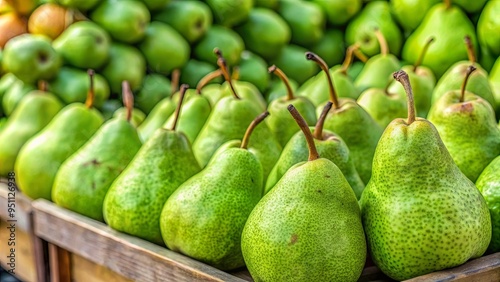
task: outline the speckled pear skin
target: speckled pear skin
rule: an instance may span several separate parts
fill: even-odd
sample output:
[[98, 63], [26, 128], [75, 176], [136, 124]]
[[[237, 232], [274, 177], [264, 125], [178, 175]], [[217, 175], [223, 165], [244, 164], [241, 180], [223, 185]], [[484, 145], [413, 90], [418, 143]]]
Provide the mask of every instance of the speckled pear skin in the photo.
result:
[[494, 110], [487, 101], [472, 93], [467, 91], [464, 98], [464, 102], [460, 104], [460, 91], [449, 91], [436, 102], [432, 107], [429, 113], [429, 121], [433, 123], [438, 131], [442, 140], [453, 159], [462, 172], [474, 183], [486, 166], [495, 158], [500, 154], [500, 132], [496, 123]]
[[218, 101], [193, 144], [193, 151], [201, 167], [205, 167], [214, 153], [221, 145], [230, 140], [241, 139], [245, 132], [248, 126], [256, 116], [260, 114], [261, 110], [254, 103], [247, 99], [237, 99], [232, 96], [227, 96]]
[[119, 118], [115, 118], [108, 121], [94, 134], [90, 140], [66, 160], [61, 166], [55, 177], [54, 184], [52, 191], [52, 198], [55, 203], [60, 206], [84, 215], [99, 221], [103, 221], [103, 215], [102, 208], [104, 199], [107, 192], [112, 183], [131, 161], [142, 144], [135, 127], [125, 120]]
[[163, 245], [163, 240], [161, 236], [159, 220], [162, 209], [168, 198], [180, 185], [201, 170], [192, 152], [190, 143], [185, 135], [181, 132], [160, 128], [155, 133], [142, 147], [127, 167], [112, 184], [104, 200], [103, 212], [106, 223], [113, 229], [139, 237], [157, 244]]
[[405, 120], [399, 119], [393, 121], [387, 128], [379, 141], [373, 162], [373, 174], [361, 197], [362, 218], [372, 259], [385, 274], [396, 280], [404, 280], [432, 272], [462, 264], [471, 258], [479, 257], [484, 253], [491, 239], [491, 222], [487, 205], [479, 191], [475, 186], [456, 166], [441, 140], [435, 127], [426, 119], [418, 118], [408, 126]]
[[261, 164], [263, 169], [263, 174], [264, 184], [267, 179], [272, 169], [280, 157], [282, 151], [282, 147], [277, 140], [265, 122], [258, 125], [254, 130], [250, 137], [248, 146], [248, 150], [254, 154]]
[[295, 108], [299, 111], [306, 121], [308, 125], [315, 125], [317, 120], [316, 115], [316, 109], [313, 103], [306, 97], [297, 96], [290, 100], [287, 96], [285, 96], [272, 101], [269, 105], [268, 108], [270, 115], [265, 121], [281, 146], [283, 148], [296, 132], [300, 131], [295, 121], [287, 109], [288, 104], [293, 104]]
[[169, 97], [163, 99], [159, 102], [156, 105], [147, 116], [143, 122], [139, 125], [138, 129], [137, 129], [142, 141], [144, 142], [148, 140], [150, 136], [152, 136], [157, 129], [162, 127], [169, 117], [170, 115], [174, 114], [177, 104]]
[[255, 281], [357, 281], [364, 267], [367, 249], [360, 217], [360, 210], [354, 193], [337, 166], [327, 159], [320, 158], [316, 160], [298, 164], [288, 171], [270, 192], [264, 196], [254, 209], [249, 217], [242, 234], [242, 250], [247, 267]]
[[487, 252], [490, 253], [500, 252], [500, 173], [499, 175], [500, 167], [500, 156], [492, 161], [485, 169], [481, 174], [477, 180], [476, 185], [479, 190], [482, 194], [485, 199], [487, 204], [490, 211], [491, 218], [492, 224], [492, 239], [488, 248]]
[[465, 89], [481, 97], [490, 103], [495, 110], [496, 106], [496, 103], [491, 86], [488, 79], [488, 74], [478, 63], [472, 64], [468, 61], [462, 61], [456, 63], [451, 67], [446, 72], [441, 78], [434, 89], [432, 96], [432, 104], [436, 103], [443, 95], [450, 91], [460, 89], [466, 75], [467, 68], [473, 64], [476, 69], [470, 76]]
[[241, 234], [246, 221], [251, 211], [260, 200], [263, 184], [262, 167], [256, 157], [246, 149], [230, 148], [216, 155], [214, 160], [203, 170], [188, 180], [177, 189], [166, 202], [161, 213], [160, 224], [162, 236], [168, 248], [174, 251], [179, 252], [223, 270], [229, 270], [245, 266], [241, 250]]
[[391, 77], [392, 73], [400, 69], [401, 65], [397, 57], [391, 54], [380, 54], [372, 57], [368, 60], [354, 82], [354, 84], [360, 92], [362, 92], [370, 88], [384, 88], [387, 84]]
[[[356, 195], [356, 198], [359, 199], [365, 186], [358, 173], [354, 165], [350, 156], [349, 148], [341, 138], [330, 131], [324, 129], [323, 134], [324, 140], [313, 139], [320, 156], [333, 162], [341, 171]], [[267, 194], [290, 168], [295, 165], [302, 162], [307, 161], [309, 153], [306, 140], [302, 132], [297, 132], [283, 149], [281, 156], [268, 177], [265, 187], [265, 193]], [[314, 132], [314, 127], [310, 130]]]
[[51, 193], [56, 173], [59, 169], [62, 163], [88, 141], [104, 122], [102, 115], [95, 109], [90, 109], [81, 103], [72, 103], [61, 110], [43, 130], [32, 138], [22, 147], [15, 164], [15, 168], [17, 185], [23, 193], [33, 199], [43, 198], [51, 201]]
[[395, 93], [389, 92], [386, 93], [384, 89], [378, 88], [369, 88], [362, 93], [358, 99], [357, 102], [377, 123], [380, 127], [385, 129], [388, 124], [393, 120], [397, 118], [402, 118], [406, 116], [408, 111], [407, 109], [406, 96]]
[[[339, 100], [340, 107], [337, 109], [332, 108], [329, 112], [324, 124], [324, 128], [338, 134], [346, 143], [350, 151], [350, 155], [362, 181], [367, 184], [370, 179], [372, 168], [372, 162], [376, 147], [383, 130], [368, 113], [353, 100], [344, 98]], [[317, 115], [319, 115], [320, 108], [317, 108]]]

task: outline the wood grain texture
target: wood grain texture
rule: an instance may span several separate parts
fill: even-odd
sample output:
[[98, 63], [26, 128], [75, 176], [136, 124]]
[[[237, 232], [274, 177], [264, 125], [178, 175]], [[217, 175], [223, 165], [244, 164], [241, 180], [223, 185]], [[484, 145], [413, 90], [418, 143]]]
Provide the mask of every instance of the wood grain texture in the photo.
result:
[[[16, 242], [15, 251], [15, 265], [16, 263], [15, 272], [16, 276], [23, 281], [40, 281], [37, 277], [37, 266], [34, 257], [35, 257], [34, 250], [30, 234], [18, 228], [16, 231], [15, 244]], [[11, 269], [7, 265], [8, 261], [7, 257], [10, 253], [11, 246], [6, 245], [10, 236], [10, 232], [7, 228], [9, 224], [3, 220], [0, 220], [0, 264], [5, 269]]]
[[34, 217], [34, 226], [35, 234], [51, 243], [59, 246], [94, 263], [104, 266], [128, 279], [136, 281], [231, 281], [238, 282], [247, 281], [242, 279], [152, 243], [113, 230], [102, 223], [59, 207], [48, 201], [41, 199], [33, 201]]
[[[15, 213], [16, 227], [25, 231], [31, 230], [31, 200], [27, 196], [23, 195], [20, 191], [16, 190], [15, 192]], [[8, 185], [5, 179], [1, 179], [0, 184], [0, 218], [6, 221], [10, 219], [8, 211], [8, 203], [9, 193], [13, 193], [8, 189]]]
[[117, 273], [110, 270], [110, 269], [92, 262], [80, 256], [75, 254], [71, 254], [71, 278], [73, 282], [86, 282], [90, 281], [95, 282], [132, 282], [133, 280], [128, 279]]
[[48, 251], [49, 249], [50, 271], [50, 276], [51, 282], [71, 282], [71, 267], [70, 254], [68, 251], [53, 244], [49, 244]]

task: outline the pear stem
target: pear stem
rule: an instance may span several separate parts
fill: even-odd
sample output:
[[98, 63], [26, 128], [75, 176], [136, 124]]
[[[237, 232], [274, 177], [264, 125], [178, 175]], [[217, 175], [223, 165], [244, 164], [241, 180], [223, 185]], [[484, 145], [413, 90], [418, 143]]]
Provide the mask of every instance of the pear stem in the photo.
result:
[[330, 99], [333, 104], [334, 109], [337, 109], [339, 106], [337, 95], [335, 90], [328, 66], [324, 60], [316, 54], [311, 52], [306, 52], [306, 58], [307, 60], [311, 60], [317, 63], [325, 73], [327, 77], [328, 81], [330, 97]]
[[198, 94], [202, 94], [201, 93], [202, 88], [206, 86], [209, 82], [222, 75], [223, 75], [222, 71], [219, 69], [216, 70], [211, 72], [204, 76], [198, 83], [196, 87], [196, 91]]
[[271, 114], [267, 111], [263, 112], [265, 113], [262, 113], [255, 118], [250, 124], [247, 129], [242, 140], [240, 148], [243, 149], [247, 149], [249, 143], [250, 137], [255, 127], [263, 121], [266, 117], [270, 115]]
[[228, 70], [226, 61], [223, 56], [221, 50], [215, 47], [214, 52], [218, 58], [217, 60], [217, 64], [221, 70], [223, 75], [225, 79], [228, 83], [232, 92], [233, 96], [237, 99], [241, 99], [240, 98], [237, 94], [233, 85], [231, 77]]
[[304, 134], [308, 145], [309, 153], [308, 161], [312, 161], [317, 159], [320, 157], [317, 151], [317, 149], [315, 145], [313, 136], [307, 124], [307, 123], [302, 116], [291, 103], [287, 108], [293, 117]]
[[332, 102], [328, 101], [324, 107], [315, 126], [313, 137], [318, 140], [323, 140], [323, 131], [324, 123], [326, 119], [327, 115], [330, 110], [332, 106]]
[[95, 71], [91, 69], [90, 68], [87, 72], [90, 80], [89, 90], [87, 94], [87, 99], [86, 97], [85, 105], [88, 109], [92, 108], [94, 102], [95, 96], [94, 83], [94, 79]]
[[469, 61], [473, 64], [476, 63], [477, 59], [476, 58], [474, 47], [472, 43], [471, 39], [469, 35], [466, 35], [464, 39], [464, 41], [466, 45], [467, 52]]
[[180, 70], [178, 69], [174, 69], [171, 75], [171, 94], [172, 94], [176, 93], [179, 89], [180, 75]]
[[240, 74], [240, 70], [239, 66], [235, 66], [234, 68], [233, 66], [231, 77], [232, 80], [239, 80]]
[[345, 60], [344, 60], [342, 65], [339, 71], [345, 75], [347, 75], [347, 72], [349, 68], [352, 63], [353, 59], [353, 52], [359, 48], [359, 44], [353, 44], [347, 48]]
[[285, 73], [280, 69], [274, 65], [273, 65], [268, 68], [268, 72], [270, 73], [274, 73], [276, 75], [282, 80], [286, 87], [287, 91], [287, 100], [285, 101], [289, 101], [294, 99], [294, 95], [293, 91], [289, 82], [289, 80]]
[[131, 90], [128, 81], [123, 81], [122, 84], [122, 97], [124, 105], [125, 106], [127, 110], [126, 119], [129, 123], [130, 122], [132, 115], [133, 108], [134, 104], [134, 98]]
[[470, 76], [477, 68], [472, 65], [470, 65], [466, 70], [466, 75], [464, 80], [461, 86], [461, 90], [460, 103], [464, 102], [465, 97], [465, 93], [467, 84], [468, 81]]
[[47, 92], [48, 88], [48, 84], [47, 81], [43, 80], [39, 80], [38, 83], [38, 90], [42, 91], [43, 92]]
[[435, 40], [434, 37], [430, 37], [424, 46], [417, 60], [413, 66], [413, 72], [416, 72], [418, 67], [421, 65], [429, 47], [434, 41]]
[[176, 128], [180, 114], [181, 110], [181, 108], [184, 98], [186, 90], [190, 87], [186, 84], [182, 84], [180, 87], [180, 91], [179, 95], [180, 95], [178, 104], [177, 105], [175, 112], [173, 126], [172, 124], [171, 130], [175, 132]]
[[367, 62], [369, 58], [360, 50], [358, 49], [357, 49], [353, 50], [353, 52], [354, 56], [360, 60], [361, 62], [365, 63]]
[[416, 117], [415, 107], [414, 102], [414, 98], [413, 93], [408, 74], [404, 71], [400, 70], [393, 73], [393, 76], [395, 80], [402, 84], [404, 88], [407, 95], [407, 99], [408, 115], [407, 124], [409, 125], [415, 121]]
[[386, 40], [383, 34], [380, 30], [381, 29], [376, 28], [374, 32], [376, 36], [380, 46], [380, 53], [384, 56], [388, 54], [389, 52], [389, 48]]
[[451, 6], [451, 2], [453, 1], [449, 0], [444, 0], [444, 2], [446, 9], [449, 9]]
[[393, 79], [391, 78], [390, 77], [384, 89], [384, 93], [387, 95], [389, 95], [389, 90], [390, 86], [392, 83]]

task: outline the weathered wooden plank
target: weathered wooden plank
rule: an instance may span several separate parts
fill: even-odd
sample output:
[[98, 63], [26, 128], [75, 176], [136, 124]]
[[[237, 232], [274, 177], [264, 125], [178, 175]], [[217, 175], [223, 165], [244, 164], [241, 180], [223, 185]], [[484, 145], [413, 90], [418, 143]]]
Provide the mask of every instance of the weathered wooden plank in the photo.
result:
[[[15, 220], [16, 227], [21, 229], [27, 231], [31, 230], [31, 200], [27, 197], [17, 190], [13, 191], [10, 191], [6, 179], [2, 179], [0, 182], [0, 218], [6, 221], [11, 220]], [[14, 203], [13, 209], [15, 210], [11, 213], [14, 215], [14, 218], [11, 217], [8, 209], [9, 207], [9, 200], [11, 204]]]
[[97, 264], [102, 265], [119, 274], [129, 279], [137, 281], [229, 281], [240, 282], [247, 281], [157, 245], [113, 230], [104, 224], [59, 207], [43, 199], [33, 201], [34, 217], [34, 226], [35, 234], [51, 243], [67, 250]]
[[71, 270], [70, 253], [66, 250], [59, 247], [53, 244], [49, 244], [49, 248], [50, 272], [51, 282], [71, 282]]
[[97, 282], [132, 282], [132, 280], [128, 279], [117, 273], [110, 270], [110, 269], [92, 262], [82, 257], [75, 254], [71, 254], [71, 282], [86, 282], [90, 281]]

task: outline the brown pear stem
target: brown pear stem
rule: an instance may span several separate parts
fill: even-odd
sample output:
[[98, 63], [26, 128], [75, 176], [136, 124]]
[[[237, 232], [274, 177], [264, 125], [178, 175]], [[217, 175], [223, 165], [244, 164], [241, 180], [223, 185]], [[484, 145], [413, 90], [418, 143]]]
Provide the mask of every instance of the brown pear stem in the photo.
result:
[[444, 2], [446, 9], [449, 9], [451, 6], [451, 2], [453, 1], [449, 0], [444, 0]]
[[430, 37], [424, 46], [417, 60], [413, 66], [413, 72], [416, 72], [418, 67], [421, 65], [426, 54], [428, 49], [434, 40], [435, 40], [434, 37]]
[[47, 92], [48, 88], [48, 84], [47, 81], [43, 80], [39, 80], [38, 83], [38, 90], [42, 91], [43, 92]]
[[360, 60], [361, 62], [365, 63], [367, 62], [369, 58], [360, 50], [358, 49], [357, 49], [353, 50], [353, 52], [354, 56]]
[[408, 74], [404, 71], [400, 70], [393, 73], [393, 76], [395, 80], [402, 84], [405, 90], [407, 97], [408, 116], [407, 123], [409, 125], [415, 121], [416, 117], [413, 93]]
[[90, 80], [89, 90], [87, 94], [87, 99], [86, 97], [85, 105], [88, 109], [92, 108], [94, 102], [95, 96], [94, 83], [94, 79], [95, 71], [91, 69], [90, 68], [87, 72]]
[[306, 56], [307, 60], [311, 60], [317, 63], [325, 73], [328, 80], [330, 99], [330, 100], [333, 104], [334, 109], [338, 109], [339, 105], [337, 96], [330, 73], [328, 66], [324, 60], [316, 54], [311, 52], [306, 52]]
[[128, 81], [123, 81], [122, 84], [122, 97], [124, 105], [125, 106], [127, 110], [126, 119], [129, 123], [130, 122], [132, 115], [133, 108], [134, 104], [134, 98], [131, 90]]
[[380, 30], [381, 29], [376, 28], [374, 32], [376, 36], [380, 46], [380, 53], [385, 56], [386, 55], [389, 53], [389, 48], [386, 40], [383, 34]]
[[226, 61], [223, 56], [221, 50], [215, 47], [214, 52], [218, 57], [217, 62], [217, 64], [221, 70], [223, 75], [225, 79], [228, 83], [232, 92], [233, 96], [237, 99], [241, 99], [240, 98], [237, 94], [233, 85], [231, 77], [229, 73]]
[[460, 101], [461, 103], [464, 102], [465, 97], [465, 93], [467, 84], [468, 81], [470, 76], [477, 68], [472, 65], [470, 65], [466, 70], [466, 75], [464, 80], [461, 86], [461, 92]]
[[179, 89], [180, 75], [180, 70], [178, 69], [174, 69], [171, 75], [171, 94], [172, 94], [176, 93]]
[[231, 76], [232, 80], [239, 80], [240, 74], [240, 70], [239, 66], [234, 66], [236, 67], [233, 67]]
[[198, 94], [202, 94], [201, 93], [202, 88], [206, 86], [208, 83], [222, 75], [223, 75], [222, 70], [218, 69], [216, 70], [211, 72], [204, 76], [198, 83], [196, 87], [196, 91]]
[[352, 63], [353, 59], [353, 52], [359, 48], [359, 44], [353, 44], [347, 48], [345, 60], [344, 60], [342, 65], [339, 71], [345, 75], [347, 75], [347, 72], [349, 68]]
[[466, 35], [464, 39], [464, 43], [465, 41], [468, 57], [468, 58], [471, 63], [472, 64], [476, 63], [476, 57], [474, 47], [472, 43], [471, 39], [469, 35]]
[[177, 105], [175, 112], [173, 126], [172, 124], [171, 130], [175, 132], [176, 128], [180, 114], [181, 110], [181, 108], [184, 98], [186, 90], [190, 87], [186, 84], [182, 84], [180, 87], [180, 91], [179, 95], [180, 95], [178, 104]]
[[312, 161], [317, 159], [320, 157], [317, 151], [317, 149], [315, 145], [313, 136], [309, 128], [307, 123], [302, 116], [291, 103], [287, 108], [293, 117], [304, 134], [308, 145], [309, 153], [308, 161]]
[[259, 115], [251, 122], [246, 131], [242, 140], [240, 148], [243, 149], [247, 149], [249, 143], [250, 137], [255, 127], [263, 121], [270, 113], [267, 110]]
[[391, 78], [389, 78], [387, 83], [384, 89], [384, 93], [387, 95], [389, 95], [389, 89], [392, 83], [393, 79]]
[[315, 126], [313, 137], [318, 140], [323, 140], [323, 131], [324, 123], [326, 119], [327, 115], [330, 110], [332, 106], [332, 102], [328, 101], [326, 105], [324, 107]]
[[274, 65], [273, 65], [268, 68], [269, 73], [273, 73], [281, 79], [286, 87], [287, 91], [287, 101], [293, 100], [294, 99], [294, 95], [293, 90], [291, 87], [289, 80], [285, 73], [280, 69]]

